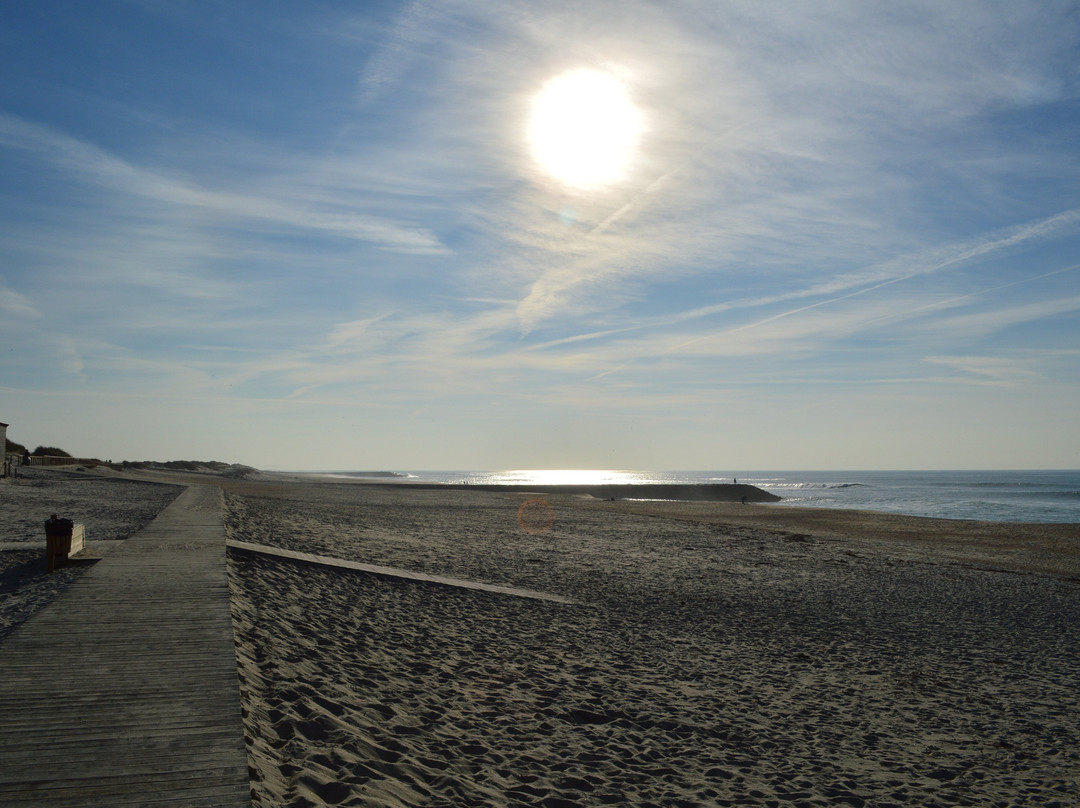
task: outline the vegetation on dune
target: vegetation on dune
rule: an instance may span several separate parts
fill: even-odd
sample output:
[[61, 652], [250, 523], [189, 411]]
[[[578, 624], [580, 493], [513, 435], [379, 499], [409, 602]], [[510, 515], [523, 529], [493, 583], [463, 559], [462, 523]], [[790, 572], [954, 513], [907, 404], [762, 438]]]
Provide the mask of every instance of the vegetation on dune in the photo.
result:
[[[201, 461], [179, 460], [161, 462], [157, 461], [125, 461], [121, 462], [124, 469], [185, 471], [199, 473], [209, 473], [232, 477], [243, 477], [257, 469], [239, 464], [232, 464], [220, 461]], [[58, 457], [69, 458], [90, 464], [100, 464], [104, 461], [86, 458], [75, 458], [67, 452], [55, 446], [39, 446], [29, 453], [36, 457]], [[26, 446], [6, 438], [5, 453], [23, 455], [27, 453]], [[109, 465], [113, 465], [109, 460]]]
[[[69, 453], [57, 447], [39, 445], [29, 454], [36, 456], [73, 457]], [[24, 454], [28, 451], [25, 446], [6, 437], [5, 449], [5, 453], [18, 454]]]
[[231, 464], [220, 461], [200, 461], [176, 460], [163, 462], [149, 461], [123, 461], [123, 468], [128, 469], [159, 470], [183, 471], [199, 473], [212, 473], [234, 477], [242, 477], [256, 470], [252, 467], [239, 464]]
[[39, 446], [30, 453], [34, 456], [73, 457], [71, 455], [62, 449], [55, 447], [43, 446]]

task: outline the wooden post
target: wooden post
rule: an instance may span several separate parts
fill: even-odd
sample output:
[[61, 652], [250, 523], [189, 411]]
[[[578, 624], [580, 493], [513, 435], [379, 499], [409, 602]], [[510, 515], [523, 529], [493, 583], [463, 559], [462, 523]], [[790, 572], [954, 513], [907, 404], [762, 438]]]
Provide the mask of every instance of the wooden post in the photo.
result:
[[56, 567], [64, 565], [70, 552], [71, 548], [74, 525], [70, 519], [64, 519], [51, 518], [45, 522], [46, 536], [46, 564], [47, 572], [51, 574]]

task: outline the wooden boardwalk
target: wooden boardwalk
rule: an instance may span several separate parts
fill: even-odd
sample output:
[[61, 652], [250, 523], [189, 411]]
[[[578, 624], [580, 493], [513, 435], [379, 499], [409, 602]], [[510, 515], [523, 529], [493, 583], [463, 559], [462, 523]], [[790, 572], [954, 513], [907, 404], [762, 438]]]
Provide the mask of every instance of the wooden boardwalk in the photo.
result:
[[231, 618], [220, 488], [200, 485], [189, 487], [147, 527], [113, 549], [69, 588], [0, 643], [0, 806], [251, 806]]

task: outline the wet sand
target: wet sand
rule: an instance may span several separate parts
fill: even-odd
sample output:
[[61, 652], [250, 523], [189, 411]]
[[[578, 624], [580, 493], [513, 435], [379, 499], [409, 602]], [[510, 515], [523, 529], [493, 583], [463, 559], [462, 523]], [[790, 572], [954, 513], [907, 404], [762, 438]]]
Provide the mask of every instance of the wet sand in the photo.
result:
[[396, 489], [382, 486], [231, 482], [226, 485], [226, 527], [231, 539], [415, 571], [562, 595], [576, 604], [553, 603], [379, 576], [236, 551], [229, 554], [235, 628], [255, 805], [461, 806], [724, 805], [864, 806], [1071, 805], [1079, 800], [1080, 586], [1077, 582], [1078, 526], [987, 525], [771, 506], [612, 502], [552, 494], [521, 511], [530, 494]]

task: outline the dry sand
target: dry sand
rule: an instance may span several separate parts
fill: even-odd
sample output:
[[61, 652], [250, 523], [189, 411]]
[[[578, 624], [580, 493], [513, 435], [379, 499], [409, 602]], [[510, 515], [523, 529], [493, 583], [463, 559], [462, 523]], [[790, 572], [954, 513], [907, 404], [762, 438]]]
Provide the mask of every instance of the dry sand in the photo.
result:
[[359, 485], [226, 483], [227, 529], [232, 539], [567, 596], [578, 605], [557, 604], [382, 577], [233, 551], [230, 561], [234, 616], [255, 805], [465, 806], [469, 805], [802, 806], [1066, 806], [1080, 803], [1080, 584], [1076, 583], [1078, 526], [997, 526], [758, 506], [642, 504], [547, 496], [554, 522], [546, 531], [527, 533], [518, 522], [523, 495], [409, 490]]
[[77, 471], [19, 467], [17, 477], [0, 481], [0, 524], [4, 525], [0, 539], [0, 639], [48, 603], [86, 568], [81, 562], [59, 569], [51, 575], [45, 574], [45, 552], [44, 522], [52, 513], [85, 524], [86, 549], [76, 557], [83, 560], [101, 556], [113, 542], [125, 539], [147, 524], [181, 492], [180, 486]]

